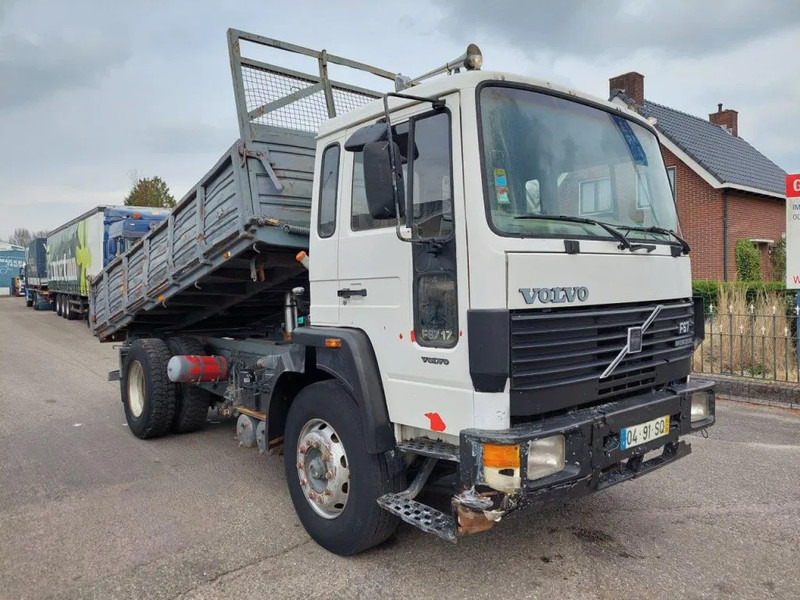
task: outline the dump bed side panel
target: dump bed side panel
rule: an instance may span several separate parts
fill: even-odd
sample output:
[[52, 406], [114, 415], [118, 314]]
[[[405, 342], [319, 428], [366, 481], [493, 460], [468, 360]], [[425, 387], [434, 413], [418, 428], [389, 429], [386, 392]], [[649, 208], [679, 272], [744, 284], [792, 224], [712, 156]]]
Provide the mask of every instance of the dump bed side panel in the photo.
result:
[[[231, 29], [227, 35], [241, 138], [178, 204], [168, 220], [105, 269], [93, 282], [89, 317], [98, 336], [107, 340], [129, 335], [158, 335], [174, 331], [228, 331], [281, 321], [284, 291], [300, 285], [308, 289], [307, 271], [293, 258], [298, 250], [307, 249], [315, 157], [315, 133], [323, 120], [380, 98], [379, 93], [328, 78], [329, 62], [393, 81], [396, 74], [334, 55]], [[244, 48], [267, 47], [309, 57], [319, 74], [304, 73], [246, 57], [242, 52]]]
[[[302, 269], [293, 258], [298, 249], [307, 248], [307, 230], [309, 225], [314, 158], [314, 139], [307, 135], [280, 134], [270, 135], [253, 145], [256, 150], [246, 153], [240, 143], [234, 144], [191, 192], [185, 196], [165, 221], [122, 257], [117, 259], [92, 283], [91, 319], [98, 336], [107, 338], [128, 330], [177, 330], [203, 326], [203, 322], [216, 317], [216, 325], [223, 326], [226, 320], [218, 316], [239, 303], [248, 303], [248, 310], [228, 315], [227, 322], [235, 321], [238, 326], [257, 320], [283, 303], [275, 294], [265, 294], [270, 285], [305, 277]], [[277, 165], [280, 178], [274, 179], [267, 169], [272, 169]], [[273, 268], [265, 271], [267, 255]]]

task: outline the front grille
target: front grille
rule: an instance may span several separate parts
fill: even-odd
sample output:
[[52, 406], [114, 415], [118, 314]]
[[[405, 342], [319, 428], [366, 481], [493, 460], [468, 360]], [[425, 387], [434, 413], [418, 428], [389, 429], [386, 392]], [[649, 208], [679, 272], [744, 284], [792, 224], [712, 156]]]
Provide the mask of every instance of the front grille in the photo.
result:
[[[693, 303], [689, 300], [610, 305], [543, 310], [511, 311], [511, 371], [512, 415], [531, 415], [622, 398], [645, 392], [688, 374], [693, 348]], [[662, 310], [643, 335], [641, 352], [627, 355], [612, 373], [604, 379], [599, 378], [628, 342], [628, 328], [641, 326], [660, 303]]]

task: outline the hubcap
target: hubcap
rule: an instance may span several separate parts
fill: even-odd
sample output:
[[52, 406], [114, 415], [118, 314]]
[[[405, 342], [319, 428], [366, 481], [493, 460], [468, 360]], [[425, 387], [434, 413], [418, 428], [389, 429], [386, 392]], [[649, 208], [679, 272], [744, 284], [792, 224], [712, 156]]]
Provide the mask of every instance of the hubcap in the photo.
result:
[[334, 519], [344, 511], [349, 495], [350, 477], [349, 464], [345, 449], [337, 433], [330, 424], [321, 419], [312, 419], [305, 424], [298, 438], [296, 453], [296, 465], [301, 488], [307, 501], [315, 512], [326, 519]]
[[128, 368], [129, 372], [128, 377], [128, 401], [131, 414], [135, 417], [140, 417], [144, 409], [145, 395], [145, 389], [144, 372], [141, 364], [137, 361], [133, 361]]

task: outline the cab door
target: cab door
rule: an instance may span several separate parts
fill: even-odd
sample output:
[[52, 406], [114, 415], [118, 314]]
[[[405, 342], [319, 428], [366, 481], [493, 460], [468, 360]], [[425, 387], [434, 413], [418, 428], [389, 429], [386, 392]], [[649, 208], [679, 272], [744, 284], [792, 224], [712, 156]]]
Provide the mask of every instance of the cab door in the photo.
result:
[[393, 136], [402, 154], [405, 192], [413, 197], [413, 230], [426, 241], [412, 243], [398, 239], [395, 219], [377, 220], [370, 216], [365, 195], [362, 152], [345, 152], [344, 168], [350, 183], [340, 204], [339, 269], [339, 316], [341, 325], [365, 330], [372, 342], [381, 372], [390, 417], [393, 422], [419, 428], [453, 434], [472, 425], [472, 389], [468, 368], [466, 343], [462, 342], [460, 324], [466, 323], [467, 293], [460, 127], [458, 93], [445, 97], [446, 108], [435, 110], [427, 103], [392, 114]]
[[316, 166], [315, 171], [318, 175], [313, 193], [312, 208], [313, 213], [311, 222], [313, 226], [310, 236], [310, 248], [313, 266], [309, 273], [311, 300], [311, 313], [312, 323], [316, 325], [337, 325], [339, 321], [339, 299], [337, 293], [339, 286], [339, 231], [341, 227], [337, 218], [342, 179], [341, 170], [343, 150], [340, 141], [334, 141], [325, 145], [319, 157], [320, 164]]

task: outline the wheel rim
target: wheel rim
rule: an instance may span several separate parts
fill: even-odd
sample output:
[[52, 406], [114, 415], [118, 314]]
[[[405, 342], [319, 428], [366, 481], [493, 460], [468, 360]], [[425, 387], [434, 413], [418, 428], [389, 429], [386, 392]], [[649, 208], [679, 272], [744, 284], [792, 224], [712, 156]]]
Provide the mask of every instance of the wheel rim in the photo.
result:
[[141, 365], [138, 361], [134, 361], [129, 365], [128, 384], [128, 403], [131, 414], [135, 417], [140, 417], [144, 409], [145, 389], [144, 372]]
[[349, 495], [350, 479], [349, 462], [343, 445], [337, 433], [331, 425], [322, 419], [311, 419], [305, 424], [298, 438], [296, 453], [296, 465], [301, 488], [308, 503], [317, 514], [326, 519], [334, 519], [344, 511]]

